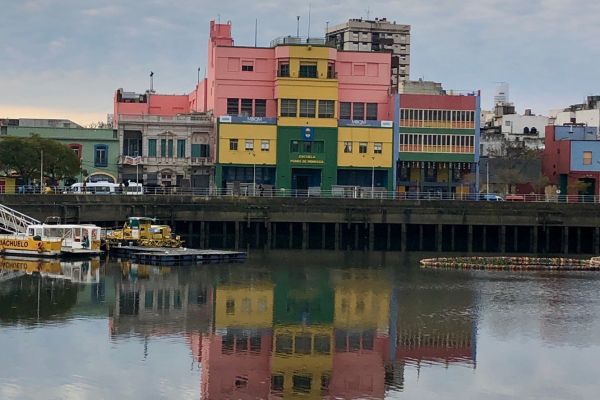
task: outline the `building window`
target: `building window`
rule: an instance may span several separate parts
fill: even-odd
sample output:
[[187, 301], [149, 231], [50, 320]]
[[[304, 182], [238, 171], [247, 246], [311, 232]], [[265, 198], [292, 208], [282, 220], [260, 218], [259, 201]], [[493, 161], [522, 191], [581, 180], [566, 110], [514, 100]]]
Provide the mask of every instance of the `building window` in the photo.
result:
[[264, 99], [256, 99], [255, 102], [255, 111], [254, 115], [257, 117], [266, 117], [266, 100]]
[[252, 139], [246, 139], [245, 142], [245, 150], [250, 151], [254, 150], [254, 140]]
[[261, 151], [269, 151], [270, 149], [270, 140], [261, 140]]
[[156, 157], [157, 153], [157, 140], [155, 139], [148, 139], [148, 157]]
[[366, 154], [367, 152], [367, 142], [359, 142], [359, 153], [362, 154]]
[[364, 120], [364, 113], [365, 103], [361, 103], [355, 102], [357, 103], [352, 103], [353, 107], [353, 112], [352, 119], [357, 120]]
[[165, 139], [161, 139], [161, 157], [166, 157], [167, 147], [167, 140]]
[[316, 100], [311, 100], [301, 99], [300, 102], [300, 117], [303, 117], [314, 118], [316, 114]]
[[186, 140], [177, 140], [177, 157], [180, 158], [184, 158], [186, 153], [185, 150]]
[[294, 153], [298, 153], [299, 151], [299, 143], [301, 143], [297, 140], [292, 140], [290, 144], [290, 152]]
[[242, 71], [246, 71], [250, 72], [254, 70], [254, 66], [252, 61], [242, 61], [242, 68], [241, 66]]
[[289, 63], [281, 63], [280, 65], [279, 63], [278, 76], [281, 77], [289, 77], [290, 75]]
[[341, 102], [340, 105], [340, 119], [350, 120], [351, 118], [351, 103], [349, 102]]
[[229, 149], [234, 151], [238, 150], [238, 139], [229, 139]]
[[235, 98], [228, 98], [227, 101], [227, 114], [230, 115], [238, 115], [239, 111], [239, 99]]
[[344, 153], [352, 153], [353, 149], [352, 148], [352, 142], [350, 141], [345, 141], [344, 144]]
[[369, 120], [377, 120], [378, 108], [378, 104], [376, 103], [367, 103], [367, 108], [366, 119]]
[[240, 114], [243, 116], [252, 116], [252, 99], [241, 99], [241, 110]]
[[377, 154], [381, 154], [382, 152], [382, 143], [374, 143], [374, 153]]
[[81, 160], [82, 150], [82, 145], [80, 144], [70, 144], [69, 147], [75, 154], [78, 159]]
[[332, 118], [334, 117], [334, 113], [335, 101], [331, 100], [319, 100], [319, 118]]
[[94, 148], [94, 166], [97, 167], [107, 167], [108, 161], [107, 163], [108, 158], [107, 153], [108, 155], [108, 146], [106, 145], [95, 145]]
[[166, 155], [170, 158], [172, 158], [174, 153], [173, 150], [174, 150], [173, 147], [174, 142], [173, 139], [169, 139], [167, 140], [168, 148], [168, 155]]
[[583, 165], [592, 165], [592, 151], [584, 151], [583, 154]]
[[191, 157], [198, 158], [196, 157], [201, 157], [200, 154], [201, 151], [200, 144], [192, 144], [191, 147]]
[[296, 117], [297, 115], [297, 100], [295, 99], [281, 99], [281, 116], [284, 117]]
[[317, 65], [315, 64], [301, 64], [299, 70], [299, 77], [302, 78], [317, 78]]

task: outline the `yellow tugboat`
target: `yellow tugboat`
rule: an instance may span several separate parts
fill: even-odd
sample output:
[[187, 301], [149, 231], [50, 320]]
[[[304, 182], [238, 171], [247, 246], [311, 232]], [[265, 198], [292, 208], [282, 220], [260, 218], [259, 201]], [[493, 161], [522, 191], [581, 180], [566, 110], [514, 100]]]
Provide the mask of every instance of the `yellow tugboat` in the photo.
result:
[[129, 245], [133, 246], [152, 247], [158, 247], [177, 248], [182, 247], [183, 243], [179, 236], [173, 234], [171, 228], [167, 225], [152, 224], [156, 221], [152, 218], [140, 217], [130, 217], [125, 223], [122, 229], [118, 229], [107, 232], [105, 241], [107, 249], [111, 247]]
[[36, 236], [25, 234], [14, 234], [10, 235], [0, 235], [0, 255], [7, 254], [37, 257], [56, 257], [60, 255], [62, 251], [62, 240], [59, 238], [43, 238], [40, 236]]

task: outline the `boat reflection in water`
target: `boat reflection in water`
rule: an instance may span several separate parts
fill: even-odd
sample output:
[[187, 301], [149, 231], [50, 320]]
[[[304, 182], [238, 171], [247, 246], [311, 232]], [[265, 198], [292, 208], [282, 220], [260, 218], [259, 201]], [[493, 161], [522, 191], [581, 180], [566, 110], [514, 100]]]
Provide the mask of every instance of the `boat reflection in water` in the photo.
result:
[[43, 278], [60, 279], [80, 283], [90, 284], [99, 282], [100, 278], [100, 259], [96, 258], [81, 260], [37, 259], [30, 258], [8, 257], [0, 257], [0, 281], [10, 280], [23, 275], [38, 275]]

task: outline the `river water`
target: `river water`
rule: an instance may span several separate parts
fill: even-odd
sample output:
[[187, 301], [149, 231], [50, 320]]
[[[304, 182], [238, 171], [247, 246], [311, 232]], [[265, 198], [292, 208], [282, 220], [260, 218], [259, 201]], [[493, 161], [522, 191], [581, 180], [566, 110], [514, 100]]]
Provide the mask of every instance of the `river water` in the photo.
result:
[[438, 271], [418, 269], [420, 255], [274, 251], [267, 253], [253, 253], [245, 264], [166, 268], [137, 265], [115, 260], [87, 263], [40, 263], [0, 259], [2, 270], [0, 288], [0, 399], [194, 399], [331, 398], [414, 399], [596, 399], [600, 388], [600, 273], [534, 273]]

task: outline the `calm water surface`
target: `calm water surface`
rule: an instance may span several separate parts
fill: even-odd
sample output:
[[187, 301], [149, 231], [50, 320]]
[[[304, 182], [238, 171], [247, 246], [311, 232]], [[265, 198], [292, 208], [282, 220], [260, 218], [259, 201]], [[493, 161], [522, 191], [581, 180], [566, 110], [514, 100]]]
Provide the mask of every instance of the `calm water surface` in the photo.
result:
[[[153, 398], [187, 399], [330, 398], [417, 399], [482, 398], [597, 399], [600, 388], [600, 273], [530, 273], [427, 271], [418, 269], [418, 255], [311, 252], [254, 253], [246, 264], [167, 268], [152, 267], [111, 260], [94, 263], [38, 263], [0, 259], [0, 399], [92, 399]], [[42, 269], [43, 275], [25, 273]]]

